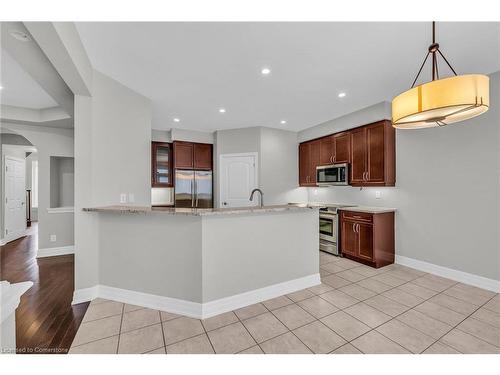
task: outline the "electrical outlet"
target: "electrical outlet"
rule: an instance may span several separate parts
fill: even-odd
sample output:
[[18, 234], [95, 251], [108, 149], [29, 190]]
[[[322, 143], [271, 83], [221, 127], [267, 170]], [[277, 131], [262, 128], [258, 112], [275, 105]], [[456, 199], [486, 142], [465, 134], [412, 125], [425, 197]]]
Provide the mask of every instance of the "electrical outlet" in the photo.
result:
[[50, 242], [56, 242], [57, 238], [55, 234], [51, 234], [50, 237]]
[[381, 199], [381, 191], [375, 191], [375, 198], [377, 199]]
[[120, 203], [127, 203], [127, 194], [125, 193], [121, 193], [120, 196]]
[[134, 193], [129, 193], [128, 195], [128, 199], [129, 203], [134, 203], [135, 201], [135, 197]]

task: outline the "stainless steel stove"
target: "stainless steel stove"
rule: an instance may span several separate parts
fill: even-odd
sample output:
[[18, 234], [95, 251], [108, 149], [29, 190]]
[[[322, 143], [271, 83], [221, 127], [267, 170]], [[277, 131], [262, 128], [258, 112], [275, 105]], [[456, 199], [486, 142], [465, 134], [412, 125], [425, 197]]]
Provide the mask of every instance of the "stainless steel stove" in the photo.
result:
[[337, 215], [337, 209], [344, 207], [351, 207], [348, 205], [326, 205], [320, 205], [319, 214], [319, 231], [320, 237], [319, 250], [327, 252], [335, 255], [339, 255], [337, 243], [338, 234], [339, 230], [339, 221]]

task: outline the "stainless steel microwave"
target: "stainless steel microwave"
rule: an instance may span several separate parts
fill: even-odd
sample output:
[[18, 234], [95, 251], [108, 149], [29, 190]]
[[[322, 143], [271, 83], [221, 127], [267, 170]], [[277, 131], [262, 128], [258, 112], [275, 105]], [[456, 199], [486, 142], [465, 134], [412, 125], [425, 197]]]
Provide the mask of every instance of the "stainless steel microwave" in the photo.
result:
[[316, 177], [317, 185], [320, 186], [344, 185], [348, 185], [349, 166], [346, 162], [341, 164], [337, 164], [321, 166], [316, 167]]

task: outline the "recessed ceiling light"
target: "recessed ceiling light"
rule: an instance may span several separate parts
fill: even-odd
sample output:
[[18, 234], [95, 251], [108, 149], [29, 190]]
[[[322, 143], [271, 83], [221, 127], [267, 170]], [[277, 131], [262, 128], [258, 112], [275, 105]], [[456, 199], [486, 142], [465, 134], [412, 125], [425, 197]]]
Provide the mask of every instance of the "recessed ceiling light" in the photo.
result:
[[0, 90], [4, 89], [2, 88], [4, 87], [0, 85]]
[[337, 97], [342, 98], [346, 96], [346, 93], [344, 92], [342, 92], [337, 95], [339, 96]]
[[226, 111], [226, 109], [222, 108], [220, 108], [219, 111], [221, 113], [225, 113]]
[[285, 120], [281, 120], [280, 123], [284, 125], [285, 124], [288, 122]]
[[270, 74], [271, 71], [270, 68], [263, 68], [261, 71], [261, 72], [263, 75], [267, 75]]
[[16, 39], [25, 42], [31, 41], [31, 37], [26, 33], [22, 31], [16, 30], [9, 30], [9, 33]]
[[180, 119], [178, 118], [174, 118], [173, 121], [176, 122], [180, 122]]

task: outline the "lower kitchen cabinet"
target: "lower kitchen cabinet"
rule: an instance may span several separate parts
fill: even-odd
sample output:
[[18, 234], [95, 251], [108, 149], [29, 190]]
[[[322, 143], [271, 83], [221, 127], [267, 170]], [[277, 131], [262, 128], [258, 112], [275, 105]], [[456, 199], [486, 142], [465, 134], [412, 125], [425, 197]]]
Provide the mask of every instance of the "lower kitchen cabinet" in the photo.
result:
[[346, 257], [377, 268], [394, 263], [395, 249], [394, 220], [394, 212], [375, 213], [371, 213], [348, 211], [342, 210], [340, 213], [340, 242], [341, 246], [340, 251]]

